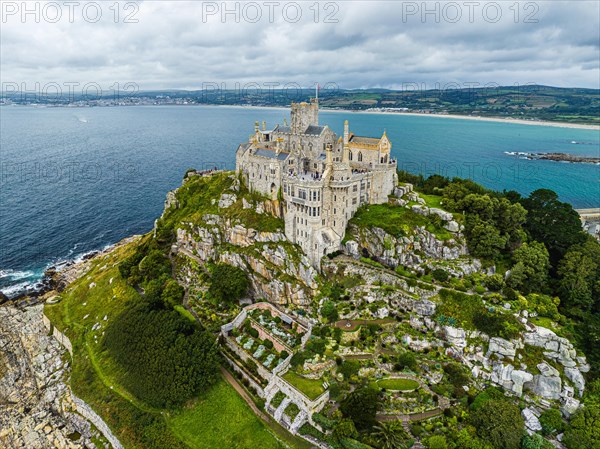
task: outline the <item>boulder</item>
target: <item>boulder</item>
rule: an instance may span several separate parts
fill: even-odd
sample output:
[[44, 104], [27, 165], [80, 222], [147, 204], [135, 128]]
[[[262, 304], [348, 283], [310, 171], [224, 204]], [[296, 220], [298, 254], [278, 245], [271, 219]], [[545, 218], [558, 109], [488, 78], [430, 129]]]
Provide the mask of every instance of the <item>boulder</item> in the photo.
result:
[[466, 338], [466, 334], [464, 330], [460, 328], [456, 328], [451, 326], [444, 326], [444, 330], [447, 341], [452, 345], [458, 348], [465, 348], [467, 345]]
[[516, 354], [516, 350], [514, 344], [507, 340], [497, 337], [492, 337], [489, 342], [488, 356], [494, 353], [498, 354], [504, 357], [514, 358]]
[[522, 411], [522, 415], [525, 421], [526, 428], [533, 432], [538, 432], [542, 430], [542, 427], [539, 420], [532, 408], [526, 408]]
[[583, 376], [579, 370], [576, 368], [565, 367], [564, 372], [566, 376], [573, 383], [575, 387], [578, 391], [581, 397], [585, 388], [585, 380]]
[[234, 194], [229, 194], [223, 193], [220, 198], [218, 204], [219, 208], [227, 208], [234, 204], [237, 200], [237, 196]]

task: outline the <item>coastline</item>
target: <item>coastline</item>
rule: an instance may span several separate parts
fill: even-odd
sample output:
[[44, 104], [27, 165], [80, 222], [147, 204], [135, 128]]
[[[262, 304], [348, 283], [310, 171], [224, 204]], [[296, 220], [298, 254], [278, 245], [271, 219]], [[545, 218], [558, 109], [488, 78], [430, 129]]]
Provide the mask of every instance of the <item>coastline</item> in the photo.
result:
[[[600, 131], [600, 124], [582, 124], [554, 121], [530, 120], [514, 118], [498, 117], [487, 117], [467, 115], [429, 113], [407, 112], [378, 111], [366, 110], [334, 109], [332, 108], [320, 107], [320, 111], [338, 113], [393, 115], [402, 116], [429, 117], [455, 119], [480, 121], [515, 124], [535, 126], [543, 126], [563, 128], [591, 130]], [[93, 106], [96, 107], [129, 107], [133, 106], [146, 107], [179, 106], [192, 107], [196, 106], [244, 109], [257, 109], [280, 110], [289, 111], [289, 107], [277, 106], [243, 105], [200, 104], [167, 104], [163, 105], [139, 104], [131, 104], [133, 105], [113, 106]], [[53, 106], [51, 107], [71, 107], [73, 106]]]

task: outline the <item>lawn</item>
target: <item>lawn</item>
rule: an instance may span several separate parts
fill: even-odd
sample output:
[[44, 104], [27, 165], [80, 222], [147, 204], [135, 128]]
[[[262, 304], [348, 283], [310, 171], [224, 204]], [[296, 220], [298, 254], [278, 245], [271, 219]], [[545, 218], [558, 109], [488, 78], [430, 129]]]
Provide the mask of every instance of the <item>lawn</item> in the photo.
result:
[[414, 380], [410, 379], [396, 378], [388, 378], [386, 379], [382, 379], [376, 382], [376, 385], [380, 388], [385, 388], [386, 390], [401, 391], [411, 391], [415, 390], [419, 387], [419, 383]]
[[299, 375], [290, 369], [283, 377], [284, 379], [303, 393], [309, 398], [313, 400], [319, 397], [325, 391], [320, 380], [315, 380], [306, 378]]
[[167, 425], [178, 438], [193, 448], [213, 448], [252, 449], [256, 448], [277, 449], [285, 447], [272, 434], [258, 417], [254, 415], [250, 408], [231, 386], [224, 381], [221, 381], [211, 389], [193, 407], [171, 417], [167, 418]]

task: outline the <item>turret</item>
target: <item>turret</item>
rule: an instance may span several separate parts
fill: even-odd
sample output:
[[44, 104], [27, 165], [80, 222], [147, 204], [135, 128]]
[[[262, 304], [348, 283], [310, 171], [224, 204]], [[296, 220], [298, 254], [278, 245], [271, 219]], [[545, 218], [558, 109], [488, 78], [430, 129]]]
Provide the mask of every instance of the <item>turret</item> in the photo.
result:
[[344, 125], [343, 147], [342, 156], [342, 162], [347, 163], [349, 162], [349, 149], [348, 145], [349, 135], [349, 125], [348, 120], [345, 120]]

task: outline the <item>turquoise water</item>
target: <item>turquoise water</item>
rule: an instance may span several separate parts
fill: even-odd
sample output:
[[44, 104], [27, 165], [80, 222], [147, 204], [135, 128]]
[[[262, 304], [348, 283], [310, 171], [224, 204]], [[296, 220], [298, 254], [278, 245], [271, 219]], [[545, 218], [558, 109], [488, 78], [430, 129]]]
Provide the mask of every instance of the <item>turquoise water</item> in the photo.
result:
[[[234, 153], [238, 143], [247, 140], [256, 120], [274, 124], [290, 117], [286, 110], [199, 106], [148, 106], [108, 108], [56, 108], [0, 107], [0, 289], [10, 294], [26, 289], [39, 280], [46, 266], [113, 243], [128, 235], [147, 232], [161, 213], [166, 192], [178, 186], [186, 168], [234, 167]], [[469, 177], [493, 189], [514, 189], [524, 194], [541, 187], [556, 190], [561, 198], [579, 208], [600, 206], [600, 166], [523, 160], [504, 152], [542, 152], [555, 151], [593, 156], [600, 155], [600, 131], [524, 125], [432, 117], [355, 113], [321, 112], [321, 124], [329, 124], [339, 135], [346, 117], [350, 122], [350, 129], [357, 134], [378, 136], [386, 130], [393, 143], [392, 151], [401, 169], [428, 174]]]

